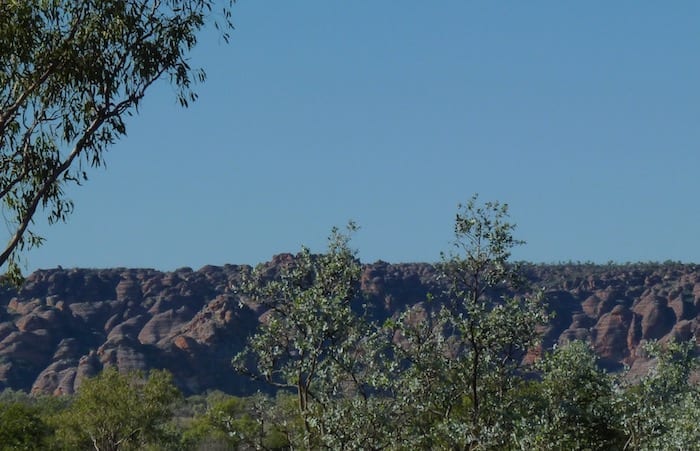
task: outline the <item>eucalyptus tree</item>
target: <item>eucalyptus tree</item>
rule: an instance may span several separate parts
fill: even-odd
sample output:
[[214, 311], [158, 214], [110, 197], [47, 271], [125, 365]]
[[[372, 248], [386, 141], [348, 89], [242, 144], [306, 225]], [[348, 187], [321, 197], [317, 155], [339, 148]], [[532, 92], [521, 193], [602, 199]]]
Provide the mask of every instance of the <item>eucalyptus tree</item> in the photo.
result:
[[479, 203], [476, 195], [465, 205], [460, 205], [456, 218], [454, 247], [451, 252], [443, 253], [439, 266], [441, 277], [447, 288], [432, 308], [430, 302], [422, 315], [415, 311], [405, 312], [393, 325], [402, 339], [395, 352], [404, 367], [397, 379], [395, 399], [402, 402], [408, 418], [414, 418], [413, 423], [405, 423], [405, 437], [415, 446], [471, 449], [480, 448], [504, 448], [509, 440], [514, 421], [514, 405], [519, 402], [516, 388], [523, 382], [521, 362], [528, 351], [538, 343], [538, 328], [549, 319], [538, 292], [526, 297], [510, 297], [509, 293], [524, 282], [518, 267], [509, 261], [512, 249], [523, 243], [512, 236], [515, 226], [509, 222], [508, 205], [495, 202]]
[[180, 104], [185, 107], [197, 98], [192, 85], [205, 79], [205, 72], [189, 67], [188, 55], [197, 42], [197, 34], [207, 23], [213, 23], [226, 41], [231, 27], [231, 8], [234, 0], [9, 0], [0, 4], [0, 200], [9, 235], [6, 247], [0, 250], [0, 267], [8, 262], [8, 273], [16, 279], [20, 276], [18, 251], [42, 244], [43, 239], [30, 227], [39, 212], [45, 213], [50, 223], [65, 221], [74, 206], [66, 194], [66, 186], [87, 181], [87, 168], [104, 165], [106, 150], [126, 133], [126, 117], [138, 112], [138, 107], [151, 86], [164, 77], [174, 87]]
[[282, 269], [278, 277], [270, 278], [264, 266], [259, 266], [244, 285], [240, 294], [261, 304], [267, 311], [263, 316], [258, 330], [248, 341], [246, 349], [233, 358], [233, 364], [237, 371], [263, 381], [279, 389], [293, 392], [297, 400], [297, 413], [303, 425], [297, 436], [290, 436], [290, 442], [309, 448], [321, 446], [347, 447], [372, 429], [353, 427], [352, 422], [370, 418], [377, 411], [366, 406], [378, 406], [371, 395], [381, 377], [377, 375], [376, 368], [385, 362], [380, 355], [381, 347], [373, 344], [379, 335], [364, 315], [360, 290], [361, 267], [355, 252], [349, 247], [350, 234], [356, 230], [354, 223], [350, 223], [345, 234], [334, 228], [329, 239], [327, 252], [316, 256], [306, 247]]

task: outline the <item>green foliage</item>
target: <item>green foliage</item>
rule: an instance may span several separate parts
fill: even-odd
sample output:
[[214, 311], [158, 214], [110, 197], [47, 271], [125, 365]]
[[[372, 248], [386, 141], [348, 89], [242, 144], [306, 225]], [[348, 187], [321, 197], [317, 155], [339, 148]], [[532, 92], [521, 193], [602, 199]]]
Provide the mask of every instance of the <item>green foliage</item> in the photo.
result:
[[[378, 334], [357, 310], [360, 299], [359, 287], [360, 267], [354, 251], [349, 248], [349, 234], [356, 230], [356, 226], [350, 222], [347, 235], [334, 228], [329, 239], [328, 252], [313, 256], [306, 247], [282, 271], [280, 277], [269, 280], [264, 267], [258, 267], [244, 289], [246, 295], [251, 296], [269, 308], [258, 332], [250, 338], [246, 351], [235, 357], [233, 363], [237, 370], [267, 382], [276, 387], [295, 392], [297, 399], [297, 411], [304, 424], [302, 437], [291, 436], [291, 440], [308, 447], [336, 444], [340, 435], [347, 435], [348, 425], [344, 423], [338, 428], [337, 418], [348, 418], [348, 407], [356, 408], [367, 401], [373, 386], [372, 376], [377, 366], [383, 363], [379, 348], [374, 347]], [[343, 398], [349, 398], [349, 404], [335, 402]], [[353, 428], [354, 434], [361, 434], [364, 430]]]
[[522, 282], [519, 266], [508, 262], [513, 248], [525, 243], [513, 237], [515, 225], [509, 221], [508, 205], [497, 202], [487, 202], [480, 204], [476, 194], [464, 205], [459, 205], [455, 220], [453, 250], [448, 253], [443, 253], [441, 269], [450, 286], [451, 300], [447, 303], [458, 306], [466, 300], [476, 304], [488, 291], [499, 288], [517, 286]]
[[526, 408], [521, 412], [514, 438], [518, 449], [540, 449], [544, 450], [575, 449], [600, 450], [619, 449], [623, 436], [618, 429], [614, 406], [617, 394], [615, 380], [598, 367], [596, 356], [586, 343], [575, 341], [563, 347], [557, 347], [536, 365], [542, 377], [541, 382], [531, 384], [527, 404], [522, 405]]
[[273, 400], [262, 394], [258, 394], [247, 398], [240, 398], [226, 395], [214, 397], [208, 400], [208, 406], [203, 414], [195, 417], [183, 434], [183, 442], [187, 448], [210, 449], [220, 446], [226, 449], [239, 449], [243, 448], [258, 449], [283, 449], [289, 444], [281, 425], [274, 424], [280, 417], [276, 414], [280, 409]]
[[613, 377], [598, 368], [595, 355], [585, 343], [577, 342], [556, 349], [537, 364], [543, 379], [529, 385], [528, 407], [519, 413], [520, 420], [513, 438], [515, 449], [576, 449], [599, 450], [617, 449], [622, 450], [696, 449], [700, 432], [696, 422], [700, 411], [700, 395], [697, 385], [689, 384], [688, 377], [698, 361], [694, 356], [695, 341], [683, 343], [649, 343], [644, 347], [650, 355], [657, 356], [657, 362], [641, 381], [623, 383], [624, 377]]
[[57, 431], [58, 442], [68, 449], [80, 449], [93, 448], [97, 450], [140, 449], [150, 444], [165, 444], [174, 440], [171, 433], [166, 426], [172, 415], [174, 402], [179, 399], [180, 393], [174, 385], [169, 372], [153, 370], [146, 379], [139, 373], [120, 374], [115, 368], [107, 368], [94, 378], [84, 381], [71, 405], [52, 419]]
[[663, 345], [657, 342], [649, 342], [643, 349], [657, 360], [656, 364], [639, 383], [627, 386], [619, 401], [620, 419], [623, 431], [628, 438], [625, 449], [643, 450], [664, 449], [691, 449], [696, 448], [700, 434], [696, 420], [700, 417], [700, 391], [697, 385], [690, 384], [688, 380], [691, 373], [698, 365], [698, 360], [694, 355], [696, 346], [695, 339], [687, 342], [670, 342]]
[[528, 298], [494, 298], [494, 294], [522, 283], [518, 267], [508, 262], [512, 248], [522, 242], [512, 237], [513, 224], [509, 223], [507, 206], [496, 203], [478, 204], [475, 196], [457, 215], [455, 230], [455, 252], [444, 256], [440, 267], [448, 288], [440, 308], [411, 310], [379, 327], [368, 322], [352, 308], [358, 297], [359, 263], [348, 246], [349, 237], [333, 229], [327, 254], [312, 256], [306, 248], [275, 278], [270, 279], [265, 267], [258, 268], [243, 292], [270, 308], [257, 334], [250, 339], [248, 349], [233, 360], [238, 370], [297, 394], [297, 413], [304, 423], [301, 440], [290, 434], [290, 441], [298, 446], [341, 448], [412, 448], [504, 446], [515, 423], [511, 413], [517, 401], [513, 388], [521, 383], [520, 363], [527, 350], [538, 341], [537, 329], [547, 318], [538, 294]]
[[[688, 450], [698, 446], [700, 442], [700, 426], [697, 421], [700, 417], [700, 390], [696, 387], [687, 387], [679, 398], [677, 403], [665, 406], [668, 408], [665, 418], [665, 434], [658, 439], [653, 440], [647, 447], [648, 450], [653, 446], [660, 446], [667, 449]], [[644, 445], [639, 448], [644, 449]]]
[[686, 381], [692, 368], [691, 344], [649, 345], [648, 351], [659, 355], [657, 368], [638, 385], [627, 386], [598, 368], [596, 356], [585, 343], [576, 342], [556, 348], [533, 367], [523, 366], [523, 358], [539, 341], [539, 332], [549, 319], [540, 293], [514, 298], [506, 295], [524, 282], [519, 267], [509, 262], [512, 248], [522, 243], [513, 237], [507, 206], [497, 203], [478, 204], [476, 196], [457, 214], [454, 252], [444, 255], [440, 269], [448, 291], [385, 322], [382, 328], [367, 322], [350, 307], [356, 294], [357, 261], [347, 245], [348, 237], [334, 230], [327, 255], [313, 256], [306, 249], [275, 279], [260, 267], [246, 290], [271, 309], [247, 350], [233, 360], [238, 369], [296, 394], [296, 409], [288, 404], [274, 422], [292, 447], [346, 449], [690, 449], [697, 440], [698, 392]]
[[[179, 103], [185, 107], [196, 98], [191, 84], [205, 79], [204, 71], [192, 69], [188, 63], [188, 55], [197, 42], [197, 33], [215, 16], [214, 25], [222, 30], [224, 39], [228, 39], [227, 31], [232, 28], [230, 8], [234, 0], [170, 0], [166, 2], [134, 0], [69, 1], [25, 0], [3, 2], [0, 11], [0, 163], [0, 199], [11, 236], [5, 250], [0, 253], [0, 266], [9, 261], [9, 276], [20, 277], [17, 251], [39, 245], [44, 240], [29, 229], [37, 210], [45, 210], [50, 223], [66, 220], [74, 205], [64, 195], [65, 185], [87, 181], [86, 167], [104, 165], [104, 151], [126, 132], [126, 117], [135, 114], [150, 85], [162, 78], [169, 79], [176, 90]], [[217, 3], [224, 4], [220, 13], [212, 17], [212, 9]]]
[[[696, 420], [700, 414], [700, 398], [697, 385], [690, 384], [685, 377], [698, 361], [692, 354], [694, 343], [650, 344], [646, 349], [658, 358], [657, 365], [638, 384], [622, 383], [620, 377], [609, 375], [597, 367], [595, 355], [585, 343], [575, 342], [556, 348], [535, 365], [538, 378], [514, 377], [504, 400], [511, 413], [500, 434], [492, 430], [479, 444], [466, 443], [467, 449], [550, 450], [571, 449], [592, 450], [695, 449], [700, 438]], [[173, 449], [194, 450], [319, 448], [344, 449], [455, 449], [465, 431], [459, 429], [460, 421], [467, 428], [473, 406], [468, 395], [453, 401], [449, 411], [425, 410], [433, 406], [419, 397], [429, 395], [431, 389], [446, 390], [436, 378], [432, 385], [407, 391], [378, 390], [365, 398], [346, 393], [333, 399], [321, 409], [321, 404], [312, 402], [307, 420], [312, 421], [315, 433], [309, 446], [304, 444], [307, 434], [296, 394], [280, 391], [275, 398], [260, 393], [244, 398], [218, 393], [191, 397], [178, 407], [179, 423], [168, 422], [170, 414], [166, 411], [154, 433], [123, 441], [115, 448], [97, 441], [97, 449]], [[93, 401], [85, 402], [85, 386], [67, 405], [64, 399], [34, 397], [18, 392], [7, 391], [0, 394], [0, 449], [96, 449], [87, 431], [99, 422], [107, 432], [114, 423], [133, 424], [135, 418], [149, 420], [155, 415], [145, 413], [133, 400], [132, 392], [136, 389], [142, 402], [171, 397], [167, 395], [147, 396], [142, 388], [149, 383], [143, 379], [109, 370], [101, 379], [99, 391], [87, 385]], [[426, 381], [406, 368], [390, 374], [401, 375], [396, 384]], [[150, 393], [168, 393], [160, 387], [169, 385], [165, 376]], [[96, 417], [76, 416], [76, 403]], [[412, 393], [420, 394], [414, 398], [399, 398]], [[145, 422], [141, 422], [144, 431], [150, 430]], [[486, 402], [484, 409], [495, 408]]]
[[32, 398], [25, 392], [20, 390], [14, 390], [10, 388], [5, 388], [0, 394], [0, 403], [5, 404], [20, 403], [25, 404], [29, 404], [32, 402]]
[[14, 402], [10, 403], [0, 403], [0, 449], [5, 450], [39, 450], [46, 449], [52, 430], [41, 417], [39, 409], [23, 402]]
[[454, 251], [444, 255], [440, 268], [448, 289], [445, 300], [437, 311], [408, 311], [394, 323], [404, 343], [395, 348], [403, 369], [397, 379], [394, 396], [401, 403], [406, 419], [405, 438], [413, 446], [425, 448], [443, 447], [454, 448], [501, 448], [506, 446], [514, 420], [512, 414], [517, 399], [512, 396], [513, 389], [521, 382], [521, 361], [525, 354], [538, 340], [537, 328], [548, 319], [538, 294], [525, 298], [494, 297], [498, 293], [522, 283], [518, 267], [508, 262], [512, 248], [522, 243], [511, 235], [515, 227], [508, 221], [508, 206], [492, 202], [481, 205], [475, 195], [456, 216]]

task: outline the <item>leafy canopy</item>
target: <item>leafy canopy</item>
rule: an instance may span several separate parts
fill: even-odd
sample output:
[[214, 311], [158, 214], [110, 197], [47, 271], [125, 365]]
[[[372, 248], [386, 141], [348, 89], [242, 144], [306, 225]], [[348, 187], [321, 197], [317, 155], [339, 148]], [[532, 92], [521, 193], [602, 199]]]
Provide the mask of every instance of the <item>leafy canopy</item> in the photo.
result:
[[113, 367], [104, 370], [96, 377], [83, 382], [72, 404], [55, 418], [57, 434], [66, 447], [76, 449], [92, 447], [97, 450], [142, 449], [146, 444], [164, 442], [167, 438], [167, 431], [163, 428], [172, 416], [173, 403], [182, 396], [173, 383], [172, 375], [165, 371], [152, 370], [147, 378], [136, 372], [121, 374]]
[[[205, 79], [205, 72], [190, 67], [187, 56], [197, 42], [197, 32], [212, 21], [226, 41], [232, 25], [230, 8], [235, 0], [80, 0], [11, 0], [3, 2], [0, 11], [0, 202], [10, 235], [5, 249], [0, 251], [0, 266], [8, 262], [8, 272], [17, 281], [20, 276], [18, 251], [42, 244], [42, 238], [31, 230], [34, 216], [40, 211], [46, 211], [49, 223], [66, 220], [74, 206], [64, 193], [68, 184], [80, 184], [87, 180], [87, 168], [104, 165], [104, 152], [126, 132], [125, 118], [135, 113], [149, 88], [159, 79], [166, 78], [175, 87], [180, 104], [185, 107], [197, 98], [191, 86]], [[224, 4], [218, 12], [213, 9], [216, 3]]]

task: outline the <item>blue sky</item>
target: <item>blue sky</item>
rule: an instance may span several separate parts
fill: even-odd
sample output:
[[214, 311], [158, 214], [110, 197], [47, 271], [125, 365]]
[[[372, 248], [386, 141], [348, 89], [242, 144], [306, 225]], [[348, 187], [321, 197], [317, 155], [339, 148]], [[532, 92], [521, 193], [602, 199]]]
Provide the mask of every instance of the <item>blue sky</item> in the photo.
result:
[[180, 109], [168, 84], [157, 86], [128, 125], [128, 136], [107, 154], [107, 168], [94, 170], [87, 185], [69, 191], [77, 206], [68, 224], [39, 228], [48, 242], [27, 254], [28, 270], [53, 267], [149, 267], [166, 270], [212, 264], [262, 262], [277, 253], [298, 250], [303, 243], [322, 251], [330, 228], [353, 219], [362, 227], [353, 241], [363, 261], [436, 261], [449, 244], [456, 205], [478, 192], [482, 199], [508, 202], [518, 237], [528, 241], [514, 256], [529, 261], [700, 261], [700, 182], [700, 1], [616, 1], [570, 2], [548, 1], [337, 1], [239, 0], [234, 9], [235, 30], [227, 46], [212, 33], [203, 35], [191, 63], [206, 69], [209, 80], [198, 88], [200, 100], [187, 110]]

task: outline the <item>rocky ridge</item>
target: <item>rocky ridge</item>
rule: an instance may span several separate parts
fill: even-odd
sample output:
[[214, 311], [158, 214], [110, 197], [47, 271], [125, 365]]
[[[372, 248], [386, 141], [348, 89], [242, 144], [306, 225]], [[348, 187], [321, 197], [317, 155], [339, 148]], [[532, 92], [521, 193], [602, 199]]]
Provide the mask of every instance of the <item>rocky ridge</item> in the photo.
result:
[[[206, 266], [196, 271], [186, 267], [167, 273], [149, 269], [62, 269], [42, 270], [31, 274], [19, 290], [6, 287], [0, 289], [0, 387], [55, 394], [74, 393], [84, 378], [95, 374], [106, 366], [118, 366], [120, 370], [166, 368], [174, 374], [176, 382], [185, 393], [196, 393], [215, 388], [236, 394], [248, 393], [255, 388], [247, 379], [234, 373], [229, 361], [243, 346], [264, 312], [260, 306], [239, 298], [235, 289], [244, 274], [252, 269], [248, 266], [226, 265], [222, 267]], [[647, 340], [687, 339], [700, 336], [700, 266], [668, 263], [599, 266], [586, 264], [525, 265], [524, 270], [532, 285], [545, 288], [547, 304], [556, 315], [544, 332], [544, 347], [574, 339], [582, 339], [591, 342], [606, 367], [614, 370], [626, 365], [641, 373], [649, 362], [639, 346]], [[363, 265], [362, 288], [375, 316], [380, 319], [422, 302], [428, 294], [440, 291], [434, 267], [428, 264], [391, 264], [381, 261]], [[281, 263], [293, 257], [283, 253], [266, 265], [272, 276]]]

